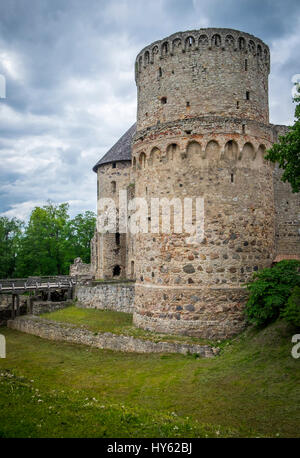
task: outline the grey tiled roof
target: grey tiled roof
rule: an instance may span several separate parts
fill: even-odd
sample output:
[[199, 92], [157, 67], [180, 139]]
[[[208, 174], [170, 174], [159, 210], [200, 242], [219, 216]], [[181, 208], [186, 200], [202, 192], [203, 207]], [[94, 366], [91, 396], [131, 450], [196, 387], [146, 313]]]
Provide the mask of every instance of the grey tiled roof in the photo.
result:
[[133, 136], [136, 131], [136, 122], [130, 128], [112, 147], [95, 165], [92, 170], [96, 172], [98, 167], [101, 165], [108, 163], [120, 161], [131, 161], [131, 144]]

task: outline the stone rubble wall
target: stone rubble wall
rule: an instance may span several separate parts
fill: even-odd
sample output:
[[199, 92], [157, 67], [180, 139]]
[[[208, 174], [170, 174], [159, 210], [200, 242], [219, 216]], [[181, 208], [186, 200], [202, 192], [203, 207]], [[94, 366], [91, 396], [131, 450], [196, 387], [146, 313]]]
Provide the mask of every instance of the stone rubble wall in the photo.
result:
[[33, 307], [32, 311], [33, 315], [39, 315], [43, 313], [53, 312], [59, 310], [63, 309], [71, 305], [72, 305], [73, 301], [62, 301], [58, 302], [42, 301], [34, 301], [33, 303]]
[[74, 260], [74, 262], [70, 267], [70, 276], [85, 277], [90, 277], [90, 279], [93, 275], [92, 267], [91, 264], [87, 264], [82, 261], [80, 257], [79, 257]]
[[12, 329], [31, 334], [47, 339], [57, 341], [63, 341], [87, 345], [101, 349], [108, 349], [116, 351], [143, 353], [166, 353], [197, 354], [203, 357], [213, 357], [219, 352], [218, 348], [211, 347], [208, 345], [194, 345], [172, 342], [154, 342], [135, 338], [130, 336], [118, 335], [110, 333], [96, 334], [90, 331], [70, 325], [66, 326], [65, 324], [58, 323], [32, 316], [19, 317], [14, 320], [9, 320], [7, 326]]
[[76, 285], [75, 296], [78, 300], [79, 306], [86, 308], [94, 308], [102, 310], [111, 310], [129, 313], [133, 313], [134, 309], [134, 284], [128, 283], [100, 283], [92, 286]]

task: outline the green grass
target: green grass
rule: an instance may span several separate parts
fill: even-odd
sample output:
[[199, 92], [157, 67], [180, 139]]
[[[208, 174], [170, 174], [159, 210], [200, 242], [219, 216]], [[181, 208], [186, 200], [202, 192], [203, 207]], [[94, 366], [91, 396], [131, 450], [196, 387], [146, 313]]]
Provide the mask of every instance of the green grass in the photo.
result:
[[62, 323], [69, 323], [81, 327], [81, 326], [95, 333], [108, 332], [120, 335], [121, 334], [157, 342], [160, 341], [175, 341], [191, 343], [219, 345], [221, 342], [218, 343], [186, 336], [178, 336], [162, 334], [143, 330], [133, 325], [132, 320], [132, 314], [106, 310], [79, 308], [75, 306], [72, 306], [53, 312], [41, 314], [41, 317], [50, 320], [56, 321]]
[[297, 331], [279, 322], [261, 331], [249, 330], [223, 348], [220, 356], [212, 359], [197, 358], [191, 355], [130, 354], [101, 350], [80, 345], [50, 341], [2, 327], [0, 331], [7, 338], [7, 358], [0, 361], [0, 436], [5, 437], [299, 437], [300, 373], [300, 361], [291, 357], [291, 335]]

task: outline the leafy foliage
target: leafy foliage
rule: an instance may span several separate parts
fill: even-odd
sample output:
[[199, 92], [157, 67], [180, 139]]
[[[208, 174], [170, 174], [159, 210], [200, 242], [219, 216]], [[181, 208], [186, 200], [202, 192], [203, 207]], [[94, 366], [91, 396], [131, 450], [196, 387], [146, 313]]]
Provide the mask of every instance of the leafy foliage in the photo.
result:
[[16, 257], [19, 246], [22, 230], [23, 223], [19, 220], [15, 218], [9, 219], [6, 217], [0, 217], [0, 278], [6, 278], [12, 276], [15, 270], [16, 262]]
[[296, 326], [300, 326], [300, 287], [296, 286], [293, 291], [287, 302], [287, 304], [283, 311], [282, 310], [281, 316], [287, 321], [295, 325]]
[[278, 162], [280, 168], [284, 169], [281, 180], [285, 182], [287, 181], [291, 184], [292, 190], [295, 193], [300, 191], [300, 96], [296, 96], [294, 100], [297, 104], [295, 111], [295, 116], [296, 120], [293, 126], [289, 127], [289, 130], [287, 134], [279, 137], [279, 143], [273, 145], [271, 149], [267, 153], [266, 157], [264, 158], [273, 162]]
[[71, 219], [68, 212], [70, 206], [66, 203], [56, 204], [49, 202], [42, 207], [35, 207], [26, 226], [24, 223], [15, 219], [0, 218], [0, 277], [5, 278], [14, 276], [25, 277], [32, 275], [53, 275], [68, 274], [70, 265], [76, 257], [81, 257], [85, 263], [90, 261], [90, 241], [94, 233], [96, 220], [95, 215], [90, 210]]
[[246, 305], [246, 313], [248, 321], [256, 325], [264, 325], [276, 320], [280, 315], [294, 287], [300, 286], [300, 274], [299, 276], [300, 261], [294, 260], [283, 260], [277, 264], [272, 268], [266, 268], [254, 274], [252, 282], [247, 285], [250, 295]]
[[83, 262], [90, 263], [90, 242], [94, 234], [96, 221], [95, 215], [92, 211], [87, 211], [83, 214], [76, 215], [73, 219], [69, 221], [68, 226], [68, 236], [69, 246], [71, 257], [72, 263], [75, 257], [81, 257]]

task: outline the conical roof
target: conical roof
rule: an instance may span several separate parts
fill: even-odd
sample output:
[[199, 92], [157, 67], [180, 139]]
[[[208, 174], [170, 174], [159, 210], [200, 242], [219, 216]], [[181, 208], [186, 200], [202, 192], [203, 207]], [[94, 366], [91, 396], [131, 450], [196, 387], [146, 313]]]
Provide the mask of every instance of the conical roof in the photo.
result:
[[104, 164], [120, 161], [131, 161], [131, 147], [132, 139], [136, 131], [136, 122], [130, 128], [112, 147], [95, 165], [93, 168], [93, 171], [96, 172], [98, 167]]

